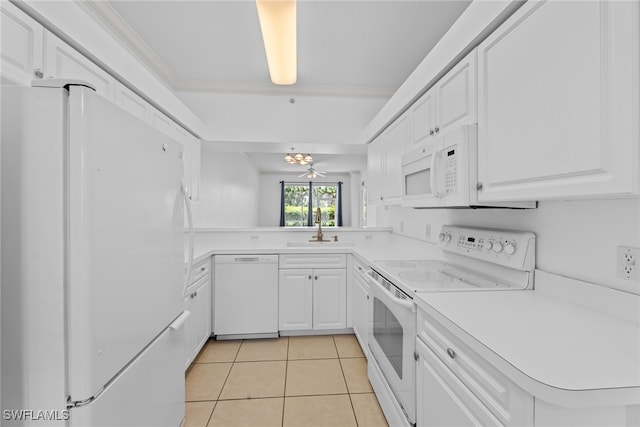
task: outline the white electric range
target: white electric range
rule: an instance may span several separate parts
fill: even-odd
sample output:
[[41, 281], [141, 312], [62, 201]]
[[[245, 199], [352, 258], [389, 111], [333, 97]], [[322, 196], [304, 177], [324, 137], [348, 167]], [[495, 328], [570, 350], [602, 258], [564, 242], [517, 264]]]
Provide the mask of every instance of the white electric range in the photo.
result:
[[444, 225], [439, 236], [439, 245], [442, 250], [442, 258], [438, 260], [375, 261], [372, 266], [370, 293], [371, 317], [369, 344], [374, 363], [369, 363], [369, 374], [377, 394], [390, 396], [390, 403], [381, 402], [383, 409], [393, 406], [396, 413], [403, 414], [405, 419], [397, 419], [399, 424], [416, 425], [415, 372], [416, 306], [412, 299], [425, 292], [457, 292], [514, 291], [532, 288], [535, 263], [535, 234], [528, 232], [471, 228]]

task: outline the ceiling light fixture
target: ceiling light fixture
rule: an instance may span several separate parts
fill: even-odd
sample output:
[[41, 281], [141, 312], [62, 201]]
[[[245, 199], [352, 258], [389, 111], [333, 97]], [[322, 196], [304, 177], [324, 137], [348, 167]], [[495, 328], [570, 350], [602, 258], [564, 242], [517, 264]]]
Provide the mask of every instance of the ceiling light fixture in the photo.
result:
[[291, 85], [297, 82], [297, 57], [296, 34], [296, 0], [256, 0], [257, 9], [268, 63], [271, 80], [275, 85]]
[[320, 172], [313, 168], [313, 163], [310, 163], [308, 171], [303, 174], [298, 176], [301, 177], [306, 177], [311, 179], [314, 178], [319, 177], [323, 177], [325, 176], [325, 172]]
[[288, 153], [283, 157], [285, 161], [290, 164], [296, 164], [305, 165], [310, 163], [314, 160], [311, 155], [307, 153], [294, 153], [294, 147], [291, 147], [292, 152]]

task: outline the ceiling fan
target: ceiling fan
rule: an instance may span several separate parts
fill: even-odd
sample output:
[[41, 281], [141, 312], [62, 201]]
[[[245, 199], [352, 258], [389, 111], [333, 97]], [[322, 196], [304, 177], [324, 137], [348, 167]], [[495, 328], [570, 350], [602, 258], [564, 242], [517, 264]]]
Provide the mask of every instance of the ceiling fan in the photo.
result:
[[324, 177], [326, 172], [317, 171], [317, 170], [313, 168], [313, 163], [312, 161], [309, 165], [309, 169], [303, 174], [298, 176], [301, 177], [313, 178], [320, 177]]

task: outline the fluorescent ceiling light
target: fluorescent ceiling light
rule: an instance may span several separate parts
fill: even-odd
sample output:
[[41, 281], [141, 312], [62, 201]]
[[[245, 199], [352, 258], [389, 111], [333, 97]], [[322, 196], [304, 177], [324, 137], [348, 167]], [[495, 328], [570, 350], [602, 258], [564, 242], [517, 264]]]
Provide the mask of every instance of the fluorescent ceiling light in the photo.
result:
[[256, 0], [257, 9], [269, 68], [270, 76], [273, 83], [279, 85], [291, 85], [297, 82], [297, 55], [296, 32], [296, 0]]

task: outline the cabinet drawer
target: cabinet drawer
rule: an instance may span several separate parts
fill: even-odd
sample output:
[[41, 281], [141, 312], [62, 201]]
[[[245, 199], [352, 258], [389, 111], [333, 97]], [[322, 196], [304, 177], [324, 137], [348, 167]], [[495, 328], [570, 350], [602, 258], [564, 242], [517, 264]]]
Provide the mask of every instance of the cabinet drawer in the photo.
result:
[[206, 259], [194, 265], [192, 270], [191, 279], [189, 285], [192, 285], [203, 277], [210, 274], [211, 270], [211, 265], [210, 258]]
[[533, 397], [517, 386], [503, 374], [483, 359], [464, 343], [452, 335], [441, 324], [419, 309], [417, 330], [419, 339], [423, 341], [453, 372], [491, 411], [505, 425], [527, 426], [533, 424]]
[[353, 266], [354, 278], [358, 277], [366, 283], [364, 284], [368, 284], [368, 272], [370, 269], [368, 265], [367, 265], [359, 259], [354, 257], [353, 260]]
[[346, 254], [301, 254], [281, 255], [279, 258], [279, 269], [292, 268], [346, 268]]

